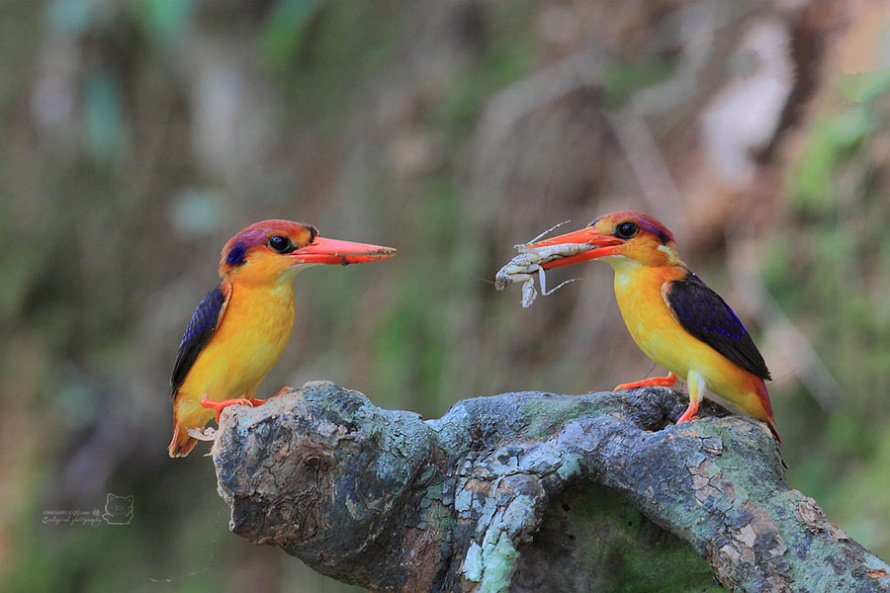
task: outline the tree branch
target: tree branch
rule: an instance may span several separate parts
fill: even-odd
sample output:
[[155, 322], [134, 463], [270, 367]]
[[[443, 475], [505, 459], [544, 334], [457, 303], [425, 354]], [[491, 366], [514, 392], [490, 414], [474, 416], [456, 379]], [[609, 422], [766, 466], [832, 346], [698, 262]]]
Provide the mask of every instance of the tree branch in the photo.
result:
[[213, 452], [221, 495], [232, 508], [231, 530], [253, 542], [277, 545], [325, 575], [375, 591], [569, 592], [613, 589], [616, 584], [634, 583], [637, 591], [717, 591], [716, 582], [734, 591], [890, 591], [890, 567], [827, 521], [815, 501], [786, 486], [782, 459], [765, 426], [748, 417], [729, 416], [715, 405], [704, 406], [704, 419], [679, 426], [671, 425], [685, 407], [685, 396], [664, 388], [573, 396], [526, 392], [460, 401], [441, 419], [423, 421], [416, 413], [379, 409], [361, 394], [329, 383], [312, 383], [257, 408], [228, 407]]

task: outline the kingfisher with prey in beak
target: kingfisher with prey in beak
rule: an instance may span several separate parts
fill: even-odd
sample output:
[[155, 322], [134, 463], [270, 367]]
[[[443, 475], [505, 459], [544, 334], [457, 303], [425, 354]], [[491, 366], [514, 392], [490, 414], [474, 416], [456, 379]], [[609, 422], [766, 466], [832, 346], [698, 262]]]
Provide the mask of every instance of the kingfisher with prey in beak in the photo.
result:
[[318, 264], [344, 265], [374, 261], [394, 257], [395, 248], [322, 238], [314, 226], [285, 220], [266, 220], [248, 226], [229, 240], [223, 248], [219, 266], [220, 284], [204, 296], [190, 321], [180, 344], [171, 379], [174, 416], [174, 432], [168, 451], [170, 457], [186, 457], [198, 441], [189, 434], [189, 429], [202, 429], [215, 414], [217, 422], [222, 409], [230, 405], [258, 405], [266, 401], [256, 399], [257, 389], [280, 356], [290, 336], [294, 320], [293, 280], [299, 271]]
[[618, 385], [616, 391], [648, 386], [673, 386], [679, 377], [686, 379], [690, 402], [677, 424], [694, 419], [706, 389], [738, 407], [742, 411], [766, 423], [776, 438], [780, 441], [765, 381], [772, 379], [763, 358], [743, 324], [725, 301], [690, 270], [677, 253], [673, 235], [661, 222], [643, 212], [621, 211], [601, 216], [585, 228], [528, 245], [531, 250], [545, 247], [579, 245], [585, 247], [572, 254], [541, 263], [539, 268], [550, 269], [602, 258], [614, 269], [614, 290], [623, 319], [635, 343], [651, 359], [669, 371], [667, 376]]

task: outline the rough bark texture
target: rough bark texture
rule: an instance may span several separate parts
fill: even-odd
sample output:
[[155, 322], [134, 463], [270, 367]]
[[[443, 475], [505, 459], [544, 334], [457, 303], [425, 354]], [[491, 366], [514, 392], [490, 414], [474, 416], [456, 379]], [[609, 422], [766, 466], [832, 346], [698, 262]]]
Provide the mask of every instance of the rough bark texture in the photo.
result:
[[684, 395], [664, 388], [573, 396], [526, 392], [459, 401], [442, 419], [424, 420], [414, 413], [379, 409], [362, 394], [327, 383], [312, 383], [254, 409], [233, 406], [224, 414], [221, 431], [212, 451], [221, 495], [232, 507], [231, 530], [253, 542], [276, 545], [326, 575], [376, 591], [578, 592], [583, 591], [719, 591], [722, 586], [735, 591], [890, 591], [890, 567], [826, 520], [816, 502], [785, 484], [782, 458], [766, 427], [753, 419], [729, 415], [715, 406], [705, 406], [703, 419], [679, 426], [671, 425], [685, 407]]

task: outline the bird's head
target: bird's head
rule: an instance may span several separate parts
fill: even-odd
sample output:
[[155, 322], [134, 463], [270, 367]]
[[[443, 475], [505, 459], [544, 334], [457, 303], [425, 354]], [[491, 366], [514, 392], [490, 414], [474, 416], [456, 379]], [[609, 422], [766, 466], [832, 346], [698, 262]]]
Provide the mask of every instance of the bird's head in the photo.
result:
[[613, 265], [619, 265], [623, 261], [632, 260], [645, 266], [654, 267], [681, 265], [682, 261], [676, 253], [673, 235], [660, 221], [646, 214], [634, 211], [618, 211], [598, 217], [583, 229], [550, 238], [529, 246], [538, 247], [571, 243], [591, 245], [591, 249], [577, 254], [553, 260], [541, 265], [546, 269], [571, 265], [585, 261], [604, 258]]
[[221, 277], [237, 278], [238, 282], [259, 284], [288, 280], [300, 269], [316, 264], [331, 264], [344, 265], [374, 261], [393, 257], [397, 251], [393, 248], [320, 237], [317, 229], [312, 225], [284, 220], [265, 220], [248, 226], [230, 239], [223, 247], [219, 268]]

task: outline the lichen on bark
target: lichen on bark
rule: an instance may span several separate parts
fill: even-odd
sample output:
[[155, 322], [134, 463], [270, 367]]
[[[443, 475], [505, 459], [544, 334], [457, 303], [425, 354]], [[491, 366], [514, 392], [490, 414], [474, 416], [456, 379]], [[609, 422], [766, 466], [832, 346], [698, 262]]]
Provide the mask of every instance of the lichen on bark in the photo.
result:
[[225, 413], [213, 453], [221, 495], [232, 508], [231, 531], [254, 542], [276, 545], [326, 575], [376, 591], [566, 592], [626, 590], [631, 583], [634, 591], [743, 591], [890, 591], [890, 567], [827, 521], [815, 502], [785, 484], [783, 463], [773, 438], [761, 423], [706, 405], [701, 420], [678, 426], [672, 424], [685, 407], [684, 395], [664, 388], [570, 396], [526, 391], [459, 401], [441, 419], [425, 420], [410, 412], [379, 409], [361, 394], [329, 383], [312, 383], [257, 408], [234, 407]]

